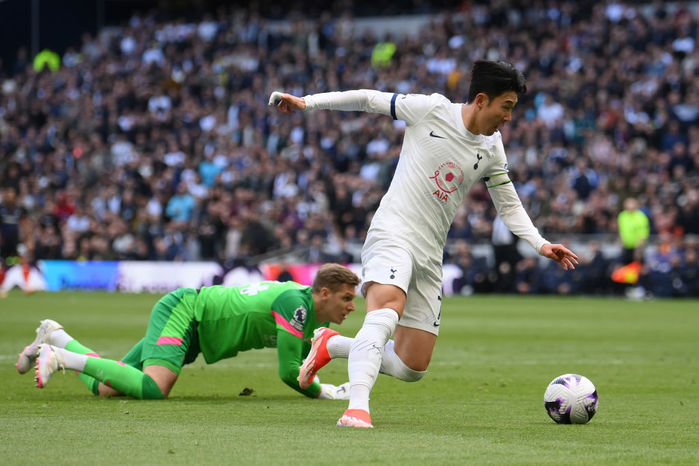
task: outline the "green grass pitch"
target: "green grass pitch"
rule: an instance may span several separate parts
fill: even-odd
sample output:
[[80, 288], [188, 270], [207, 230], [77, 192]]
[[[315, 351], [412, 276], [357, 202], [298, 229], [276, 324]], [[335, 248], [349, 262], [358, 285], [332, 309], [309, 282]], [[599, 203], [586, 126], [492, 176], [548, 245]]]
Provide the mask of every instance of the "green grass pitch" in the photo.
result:
[[[40, 293], [28, 297], [16, 291], [0, 302], [0, 464], [26, 464], [330, 464], [699, 464], [699, 300], [680, 300], [633, 302], [615, 299], [493, 296], [444, 299], [441, 331], [428, 375], [421, 382], [409, 384], [380, 375], [372, 394], [373, 431], [334, 427], [347, 402], [306, 399], [284, 386], [277, 376], [275, 350], [252, 351], [208, 367], [199, 361], [185, 367], [168, 401], [143, 401], [121, 398], [104, 399], [91, 395], [73, 373], [57, 374], [43, 391], [33, 387], [33, 373], [18, 375], [14, 367], [17, 352], [32, 340], [39, 320], [50, 317], [62, 323], [70, 334], [105, 357], [119, 359], [144, 333], [151, 307], [160, 296], [98, 293]], [[568, 371], [583, 374], [595, 382], [600, 398], [598, 414], [587, 425], [558, 425], [549, 419], [543, 407], [543, 392], [551, 379]], [[347, 380], [345, 360], [337, 360], [320, 371], [323, 381], [339, 384]], [[339, 330], [353, 336], [363, 319], [363, 301], [358, 301], [358, 309]], [[238, 396], [246, 387], [255, 390], [251, 396]]]

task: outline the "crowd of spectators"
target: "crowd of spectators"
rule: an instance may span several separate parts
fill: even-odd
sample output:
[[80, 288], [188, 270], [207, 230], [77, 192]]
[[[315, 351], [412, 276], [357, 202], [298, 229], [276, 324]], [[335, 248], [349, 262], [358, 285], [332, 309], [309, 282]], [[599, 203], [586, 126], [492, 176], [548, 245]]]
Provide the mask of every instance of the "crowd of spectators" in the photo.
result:
[[[269, 92], [280, 89], [297, 95], [360, 88], [407, 93], [442, 93], [453, 101], [465, 100], [470, 66], [478, 58], [509, 60], [528, 77], [528, 90], [516, 107], [514, 118], [503, 130], [511, 176], [529, 214], [545, 236], [561, 241], [574, 235], [604, 238], [617, 234], [616, 220], [625, 199], [634, 196], [650, 219], [652, 235], [670, 246], [650, 250], [644, 275], [650, 277], [661, 268], [682, 277], [695, 268], [699, 225], [699, 56], [697, 9], [695, 3], [546, 1], [533, 3], [495, 0], [487, 4], [469, 3], [434, 16], [424, 27], [404, 35], [357, 32], [352, 12], [308, 18], [296, 13], [283, 22], [269, 21], [253, 9], [224, 8], [199, 20], [159, 21], [156, 14], [135, 16], [123, 27], [104, 30], [63, 53], [59, 70], [35, 70], [24, 48], [12, 68], [0, 68], [0, 172], [3, 245], [15, 238], [33, 259], [217, 260], [223, 262], [258, 259], [274, 252], [297, 250], [302, 261], [358, 261], [356, 251], [395, 168], [404, 126], [386, 117], [362, 113], [320, 112], [283, 116], [266, 107]], [[474, 263], [467, 245], [490, 241], [495, 212], [484, 185], [477, 185], [460, 208], [449, 237], [448, 263]], [[523, 256], [506, 275], [511, 292], [596, 292], [608, 290], [610, 284], [542, 268], [536, 260]], [[609, 262], [593, 244], [587, 266], [608, 277]], [[483, 285], [463, 283], [483, 291], [504, 277], [485, 268]], [[696, 275], [692, 286], [671, 287], [670, 295], [697, 293]], [[480, 276], [476, 266], [464, 268], [468, 276]]]

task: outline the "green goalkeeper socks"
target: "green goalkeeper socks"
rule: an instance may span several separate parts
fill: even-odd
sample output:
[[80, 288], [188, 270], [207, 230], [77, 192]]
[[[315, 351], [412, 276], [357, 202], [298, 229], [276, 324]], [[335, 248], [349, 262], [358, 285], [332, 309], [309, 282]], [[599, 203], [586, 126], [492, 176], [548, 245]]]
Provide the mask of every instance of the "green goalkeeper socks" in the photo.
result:
[[79, 342], [74, 339], [65, 344], [65, 349], [72, 352], [80, 354], [86, 354], [92, 356], [98, 355], [93, 350], [84, 346]]
[[84, 373], [91, 376], [121, 393], [125, 395], [140, 399], [160, 399], [164, 398], [161, 391], [155, 382], [150, 376], [135, 368], [112, 360], [89, 357], [85, 367]]
[[[74, 353], [87, 355], [98, 358], [101, 357], [91, 349], [84, 346], [79, 342], [74, 339], [65, 344], [65, 349]], [[78, 376], [85, 385], [91, 390], [93, 394], [98, 395], [99, 380], [96, 379], [82, 372], [77, 372]]]
[[[71, 352], [89, 356], [84, 371], [76, 373], [81, 380], [95, 395], [99, 395], [99, 385], [100, 381], [125, 395], [141, 399], [160, 399], [164, 398], [162, 393], [158, 386], [152, 378], [135, 368], [113, 360], [101, 359], [99, 355], [91, 349], [84, 346], [76, 340], [71, 340], [66, 344], [65, 349]], [[140, 353], [140, 343], [135, 348]]]

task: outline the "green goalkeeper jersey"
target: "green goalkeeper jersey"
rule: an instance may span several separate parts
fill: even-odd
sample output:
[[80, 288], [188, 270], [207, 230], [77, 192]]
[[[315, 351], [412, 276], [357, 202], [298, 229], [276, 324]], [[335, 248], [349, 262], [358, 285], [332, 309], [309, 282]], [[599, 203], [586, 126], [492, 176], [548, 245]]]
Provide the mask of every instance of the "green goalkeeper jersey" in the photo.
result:
[[321, 389], [317, 381], [303, 391], [298, 384], [299, 367], [310, 350], [310, 341], [315, 329], [328, 324], [317, 322], [314, 310], [311, 288], [294, 282], [263, 281], [259, 283], [236, 287], [216, 286], [200, 288], [194, 309], [194, 316], [197, 322], [200, 348], [206, 362], [211, 363], [234, 356], [239, 352], [255, 348], [277, 347], [280, 378], [288, 385], [307, 396], [316, 397]]

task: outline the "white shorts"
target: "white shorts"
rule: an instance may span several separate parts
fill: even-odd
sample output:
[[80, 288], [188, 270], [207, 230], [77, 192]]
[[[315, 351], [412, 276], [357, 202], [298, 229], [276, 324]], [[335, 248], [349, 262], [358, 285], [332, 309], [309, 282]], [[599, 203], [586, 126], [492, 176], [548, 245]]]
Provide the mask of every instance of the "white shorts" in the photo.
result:
[[406, 305], [398, 324], [406, 327], [420, 329], [438, 335], [440, 326], [442, 293], [441, 260], [429, 261], [424, 264], [418, 264], [408, 250], [388, 240], [367, 241], [361, 253], [363, 282], [361, 289], [364, 297], [369, 284], [373, 283], [388, 284], [401, 288], [406, 294]]

